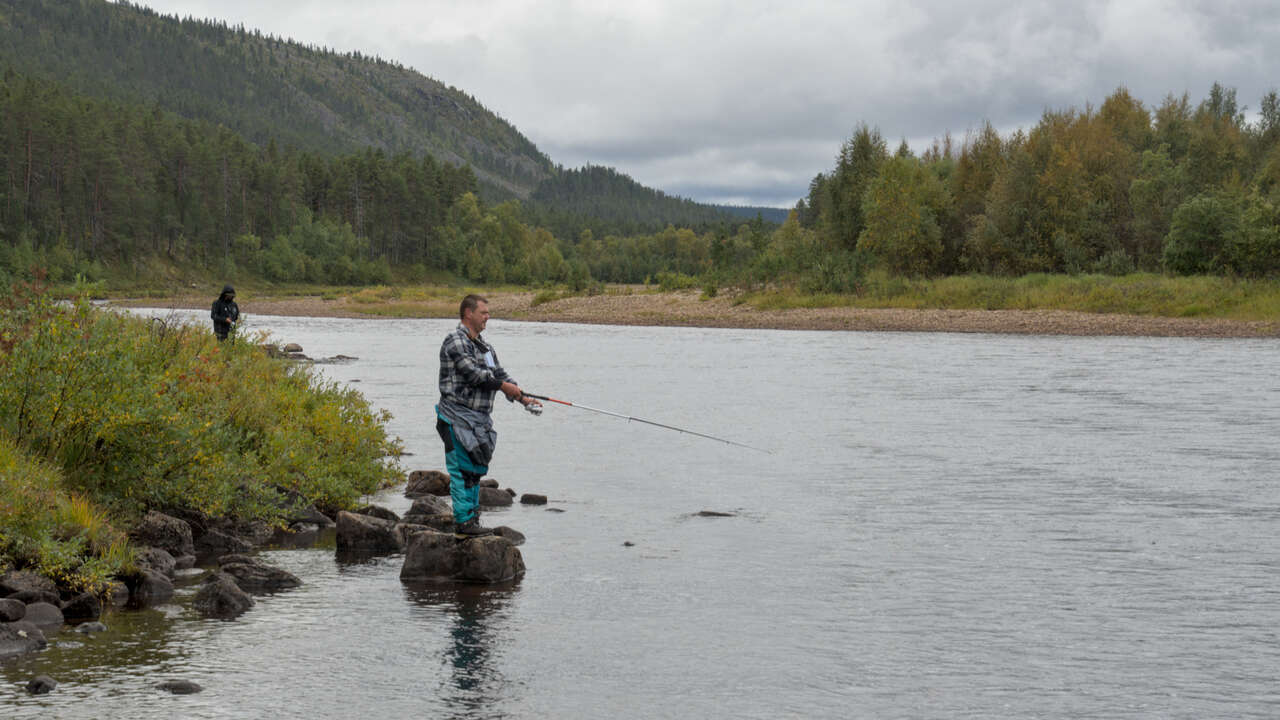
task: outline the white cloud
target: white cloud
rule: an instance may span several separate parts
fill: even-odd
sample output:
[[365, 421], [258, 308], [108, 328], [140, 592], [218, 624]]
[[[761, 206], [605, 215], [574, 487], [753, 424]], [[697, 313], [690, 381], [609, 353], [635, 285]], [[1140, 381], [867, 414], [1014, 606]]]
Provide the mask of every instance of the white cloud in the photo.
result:
[[1081, 3], [1011, 0], [868, 2], [667, 0], [521, 2], [502, 0], [408, 2], [404, 0], [321, 1], [152, 0], [158, 11], [224, 19], [309, 43], [379, 54], [466, 91], [516, 125], [558, 163], [612, 165], [648, 185], [699, 199], [789, 204], [805, 193], [810, 177], [829, 168], [840, 144], [860, 121], [879, 127], [892, 144], [902, 137], [930, 138], [950, 131], [958, 138], [987, 119], [1000, 128], [1032, 125], [1045, 108], [1097, 104], [1121, 84], [1152, 105], [1171, 92], [1201, 98], [1215, 79], [1238, 89], [1241, 103], [1252, 105], [1277, 83], [1279, 8], [1271, 2], [1097, 0]]

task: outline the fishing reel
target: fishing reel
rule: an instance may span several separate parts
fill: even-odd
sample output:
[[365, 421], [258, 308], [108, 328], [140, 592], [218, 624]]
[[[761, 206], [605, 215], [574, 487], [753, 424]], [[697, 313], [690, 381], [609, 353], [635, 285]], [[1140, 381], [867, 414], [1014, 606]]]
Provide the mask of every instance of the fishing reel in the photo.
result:
[[535, 416], [541, 416], [543, 409], [541, 404], [535, 403], [523, 406], [529, 413]]

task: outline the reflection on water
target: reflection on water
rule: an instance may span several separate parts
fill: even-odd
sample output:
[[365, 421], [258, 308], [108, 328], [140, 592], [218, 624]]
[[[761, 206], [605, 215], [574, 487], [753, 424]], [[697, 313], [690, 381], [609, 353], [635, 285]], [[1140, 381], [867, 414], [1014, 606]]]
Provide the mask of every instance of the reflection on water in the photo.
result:
[[485, 587], [461, 584], [415, 584], [405, 586], [405, 596], [410, 602], [447, 618], [450, 643], [446, 647], [442, 660], [446, 670], [438, 690], [446, 705], [465, 715], [493, 717], [488, 707], [492, 699], [501, 695], [500, 689], [506, 682], [499, 669], [489, 662], [501, 641], [498, 635], [510, 596], [518, 588], [518, 581], [500, 586]]

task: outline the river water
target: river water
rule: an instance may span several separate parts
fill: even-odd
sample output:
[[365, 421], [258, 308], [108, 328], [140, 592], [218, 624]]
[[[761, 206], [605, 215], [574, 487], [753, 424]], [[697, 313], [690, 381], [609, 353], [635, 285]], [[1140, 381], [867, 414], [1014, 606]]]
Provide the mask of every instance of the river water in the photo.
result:
[[[486, 334], [525, 389], [729, 438], [773, 451], [766, 454], [555, 405], [536, 418], [502, 402], [494, 413], [501, 440], [490, 475], [518, 491], [548, 494], [551, 505], [490, 512], [485, 521], [523, 530], [527, 575], [512, 588], [407, 587], [398, 581], [400, 557], [340, 564], [331, 545], [263, 551], [265, 559], [302, 577], [303, 587], [267, 597], [235, 621], [201, 620], [189, 607], [194, 583], [161, 609], [108, 614], [109, 631], [89, 638], [63, 631], [43, 653], [3, 665], [0, 715], [8, 717], [235, 717], [690, 718], [864, 717], [873, 718], [1277, 717], [1280, 713], [1280, 449], [1280, 343], [1274, 341], [715, 330], [492, 322]], [[406, 470], [443, 466], [432, 418], [439, 342], [454, 322], [251, 317], [250, 326], [303, 345], [309, 356], [357, 355], [359, 360], [321, 368], [395, 414], [390, 429], [406, 441]], [[193, 679], [204, 692], [174, 697], [153, 688], [161, 679]], [[61, 683], [50, 696], [28, 697], [21, 685], [41, 672]], [[373, 499], [402, 513], [411, 503], [392, 490]], [[733, 513], [733, 517], [698, 517], [702, 509]]]

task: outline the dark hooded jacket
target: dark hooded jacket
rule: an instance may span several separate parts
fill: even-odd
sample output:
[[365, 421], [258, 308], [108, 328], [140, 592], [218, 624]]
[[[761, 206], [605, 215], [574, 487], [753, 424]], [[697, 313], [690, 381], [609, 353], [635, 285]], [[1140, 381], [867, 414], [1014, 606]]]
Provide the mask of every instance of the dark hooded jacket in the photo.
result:
[[235, 291], [231, 285], [226, 285], [218, 299], [213, 303], [211, 311], [215, 334], [220, 338], [225, 338], [230, 331], [231, 323], [237, 321], [239, 317], [239, 311], [238, 306], [234, 300]]

